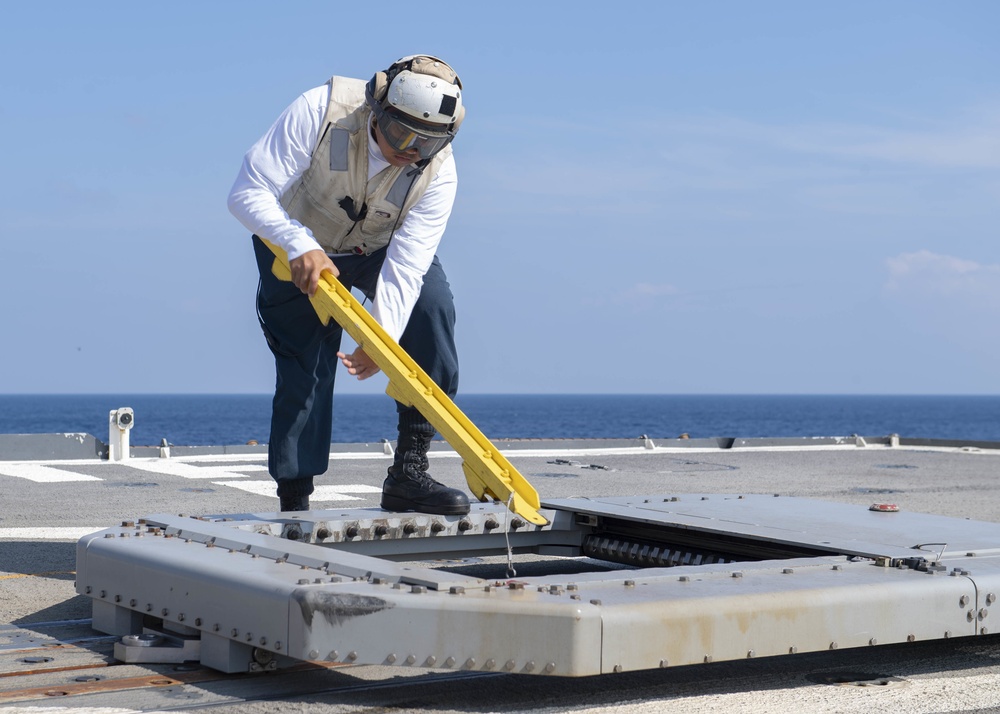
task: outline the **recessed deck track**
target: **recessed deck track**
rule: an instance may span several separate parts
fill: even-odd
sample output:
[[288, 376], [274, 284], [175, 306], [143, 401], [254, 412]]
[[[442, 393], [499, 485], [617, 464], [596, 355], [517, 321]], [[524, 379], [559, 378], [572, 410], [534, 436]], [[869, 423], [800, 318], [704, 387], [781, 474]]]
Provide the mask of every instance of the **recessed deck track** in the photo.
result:
[[[539, 526], [511, 513], [501, 504], [477, 504], [465, 518], [390, 513], [377, 509], [320, 510], [295, 514], [265, 513], [190, 517], [155, 515], [84, 537], [78, 544], [77, 591], [92, 598], [94, 629], [120, 636], [144, 634], [157, 644], [142, 651], [135, 637], [116, 646], [117, 657], [170, 657], [186, 647], [203, 665], [226, 672], [284, 667], [303, 661], [578, 676], [709, 662], [985, 634], [1000, 585], [1000, 524], [791, 498], [754, 495], [664, 494], [652, 496], [544, 501], [540, 512], [548, 523]], [[523, 555], [576, 560], [574, 573], [506, 577], [508, 548], [516, 567]], [[500, 557], [469, 575], [471, 558]]]

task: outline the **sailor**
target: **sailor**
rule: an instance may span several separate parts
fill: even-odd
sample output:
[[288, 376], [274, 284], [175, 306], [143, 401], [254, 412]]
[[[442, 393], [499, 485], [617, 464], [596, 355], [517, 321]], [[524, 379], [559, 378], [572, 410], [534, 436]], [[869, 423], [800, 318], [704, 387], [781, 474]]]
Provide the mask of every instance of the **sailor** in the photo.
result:
[[[451, 66], [432, 56], [414, 55], [399, 60], [367, 81], [337, 76], [298, 97], [247, 153], [228, 199], [229, 209], [251, 233], [260, 276], [257, 298], [258, 318], [277, 367], [268, 453], [268, 470], [276, 482], [281, 511], [307, 511], [315, 477], [327, 471], [332, 433], [333, 386], [338, 360], [358, 379], [367, 379], [380, 370], [361, 347], [349, 355], [340, 351], [342, 330], [334, 321], [323, 327], [307, 298], [316, 292], [322, 272], [329, 272], [349, 288], [357, 288], [370, 300], [373, 317], [452, 399], [458, 390], [458, 363], [454, 337], [455, 310], [449, 285], [436, 252], [452, 210], [458, 179], [451, 144], [464, 116], [461, 81]], [[384, 482], [381, 506], [388, 510], [464, 516], [470, 509], [468, 497], [462, 491], [442, 485], [428, 476], [427, 450], [436, 430], [416, 409], [397, 403], [398, 439], [394, 461]], [[260, 237], [286, 250], [293, 280], [283, 283], [272, 274], [273, 255]]]

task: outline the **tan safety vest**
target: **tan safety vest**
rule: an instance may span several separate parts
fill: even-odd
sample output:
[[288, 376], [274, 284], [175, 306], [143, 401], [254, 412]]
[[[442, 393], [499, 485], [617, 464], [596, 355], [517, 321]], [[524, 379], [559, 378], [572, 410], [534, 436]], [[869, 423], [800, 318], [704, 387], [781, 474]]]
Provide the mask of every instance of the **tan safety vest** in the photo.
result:
[[[324, 250], [330, 253], [370, 253], [388, 244], [393, 233], [409, 210], [418, 202], [452, 150], [450, 145], [434, 156], [422, 173], [416, 173], [414, 164], [403, 167], [390, 166], [368, 179], [369, 118], [371, 113], [365, 99], [365, 81], [335, 76], [329, 80], [330, 100], [309, 167], [282, 196], [280, 202], [290, 217], [308, 228]], [[354, 221], [340, 204], [345, 197], [352, 198], [355, 215], [367, 204], [366, 217]]]

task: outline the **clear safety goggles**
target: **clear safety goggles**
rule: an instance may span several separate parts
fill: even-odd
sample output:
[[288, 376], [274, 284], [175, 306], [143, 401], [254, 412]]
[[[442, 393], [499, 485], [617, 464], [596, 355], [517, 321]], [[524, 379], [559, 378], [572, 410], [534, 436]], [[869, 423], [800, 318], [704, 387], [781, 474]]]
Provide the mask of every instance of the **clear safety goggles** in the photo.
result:
[[455, 135], [444, 128], [436, 132], [431, 126], [422, 124], [391, 109], [387, 110], [375, 102], [373, 109], [378, 128], [389, 144], [397, 151], [418, 150], [420, 159], [430, 158], [447, 146]]

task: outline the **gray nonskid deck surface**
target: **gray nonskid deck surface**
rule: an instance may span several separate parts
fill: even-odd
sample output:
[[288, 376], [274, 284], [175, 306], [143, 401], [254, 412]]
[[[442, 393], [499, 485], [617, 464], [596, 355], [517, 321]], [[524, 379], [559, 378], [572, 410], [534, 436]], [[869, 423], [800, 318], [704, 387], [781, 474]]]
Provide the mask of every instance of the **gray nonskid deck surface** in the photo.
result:
[[[926, 643], [705, 665], [569, 680], [512, 675], [447, 679], [413, 670], [358, 667], [341, 670], [269, 674], [265, 693], [257, 680], [229, 679], [132, 693], [97, 693], [59, 699], [60, 707], [113, 706], [145, 710], [230, 701], [233, 711], [275, 710], [292, 700], [303, 710], [360, 711], [382, 706], [449, 711], [707, 711], [723, 707], [732, 711], [870, 711], [874, 709], [920, 711], [984, 710], [1000, 703], [999, 649], [990, 635], [963, 642]], [[647, 449], [635, 445], [587, 449], [587, 442], [564, 442], [557, 445], [528, 444], [504, 452], [546, 499], [692, 493], [779, 494], [868, 507], [872, 502], [893, 502], [902, 510], [1000, 522], [1000, 498], [995, 497], [1000, 452], [989, 449], [866, 446]], [[140, 458], [121, 465], [87, 459], [38, 463], [0, 462], [0, 484], [5, 500], [0, 515], [0, 620], [37, 636], [60, 626], [32, 628], [32, 623], [89, 619], [91, 601], [72, 592], [75, 541], [79, 533], [104, 528], [151, 513], [253, 513], [276, 509], [262, 454], [223, 454], [164, 459]], [[320, 478], [316, 508], [374, 508], [389, 457], [373, 448], [359, 454], [337, 451], [327, 474]], [[58, 685], [58, 673], [0, 678], [0, 708], [51, 705], [52, 699], [5, 702], [2, 693], [27, 687]], [[431, 453], [432, 473], [448, 485], [464, 486], [460, 461], [440, 446]], [[865, 687], [822, 683], [851, 675], [884, 675], [885, 682]], [[469, 564], [482, 577], [504, 577], [505, 562]], [[524, 560], [520, 565], [530, 573], [561, 566]], [[0, 655], [6, 632], [8, 652], [14, 639], [10, 629], [0, 632]], [[97, 644], [88, 656], [107, 659]], [[380, 683], [376, 689], [358, 688], [370, 679]], [[144, 671], [166, 673], [170, 668], [150, 666]]]

